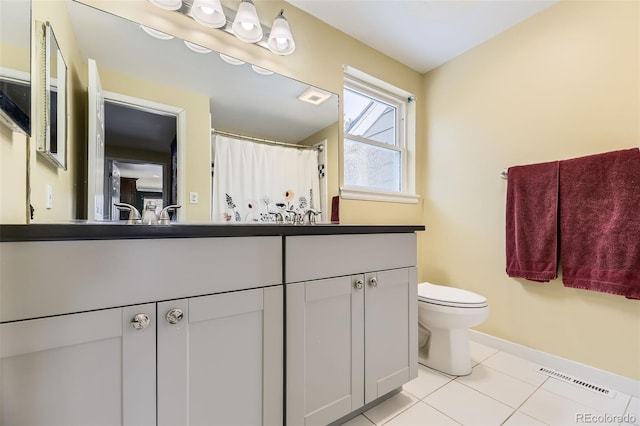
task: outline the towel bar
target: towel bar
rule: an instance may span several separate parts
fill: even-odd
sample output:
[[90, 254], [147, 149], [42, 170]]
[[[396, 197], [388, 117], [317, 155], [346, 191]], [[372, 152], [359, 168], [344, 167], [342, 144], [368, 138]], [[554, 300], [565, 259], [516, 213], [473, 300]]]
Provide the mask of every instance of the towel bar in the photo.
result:
[[[508, 179], [508, 170], [507, 168], [500, 170], [499, 174], [502, 179]], [[637, 148], [640, 149], [640, 146]]]

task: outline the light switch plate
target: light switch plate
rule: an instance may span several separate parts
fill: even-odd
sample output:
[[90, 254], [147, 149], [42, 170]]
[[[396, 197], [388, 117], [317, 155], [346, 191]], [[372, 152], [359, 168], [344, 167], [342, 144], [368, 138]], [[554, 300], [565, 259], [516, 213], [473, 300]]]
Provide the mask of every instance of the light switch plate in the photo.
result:
[[53, 207], [53, 198], [52, 187], [50, 184], [46, 184], [46, 209], [52, 209]]
[[196, 192], [190, 192], [189, 195], [189, 203], [192, 204], [197, 204], [198, 202], [198, 193]]

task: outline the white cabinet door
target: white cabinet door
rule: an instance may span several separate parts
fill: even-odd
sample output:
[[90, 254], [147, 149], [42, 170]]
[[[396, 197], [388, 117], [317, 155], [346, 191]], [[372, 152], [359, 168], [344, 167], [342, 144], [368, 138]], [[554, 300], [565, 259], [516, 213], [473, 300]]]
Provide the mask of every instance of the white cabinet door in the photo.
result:
[[364, 405], [364, 294], [363, 275], [353, 276], [347, 276], [287, 285], [287, 425], [325, 425]]
[[[152, 425], [156, 423], [155, 387], [156, 359], [155, 304], [141, 305], [8, 323], [0, 325], [0, 378], [1, 386], [0, 425]], [[145, 313], [151, 319], [148, 327], [136, 331], [131, 325], [131, 318], [139, 313]]]
[[[158, 418], [158, 425], [274, 425], [282, 423], [283, 323], [282, 285], [158, 303]], [[167, 314], [175, 308], [183, 312], [183, 318], [173, 325], [167, 320]]]
[[287, 284], [287, 423], [294, 425], [326, 425], [358, 409], [417, 377], [417, 306], [416, 267], [411, 267], [291, 284]]
[[417, 376], [417, 343], [417, 294], [415, 286], [415, 268], [404, 268], [365, 274], [365, 281], [365, 380], [365, 404], [370, 402], [401, 386]]

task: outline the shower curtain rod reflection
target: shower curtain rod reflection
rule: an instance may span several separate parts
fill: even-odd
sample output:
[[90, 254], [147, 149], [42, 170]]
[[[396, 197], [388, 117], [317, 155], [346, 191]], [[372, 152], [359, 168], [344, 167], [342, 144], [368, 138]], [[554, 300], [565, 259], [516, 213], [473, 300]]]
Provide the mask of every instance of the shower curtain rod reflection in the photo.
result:
[[253, 141], [261, 143], [283, 146], [300, 149], [316, 149], [320, 151], [322, 150], [323, 145], [313, 146], [298, 144], [288, 143], [272, 140], [247, 136], [235, 133], [218, 130], [211, 128], [211, 134], [217, 134], [234, 137], [246, 140]]

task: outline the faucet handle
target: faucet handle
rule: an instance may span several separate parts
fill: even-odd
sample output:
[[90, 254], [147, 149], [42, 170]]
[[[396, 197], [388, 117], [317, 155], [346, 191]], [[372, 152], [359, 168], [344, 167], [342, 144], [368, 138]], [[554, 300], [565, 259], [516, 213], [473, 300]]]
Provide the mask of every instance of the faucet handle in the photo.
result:
[[305, 213], [304, 217], [304, 221], [303, 223], [308, 225], [315, 224], [317, 219], [315, 218], [322, 213], [321, 212], [321, 211], [313, 209], [308, 209]]
[[128, 219], [126, 224], [134, 224], [141, 223], [141, 217], [139, 212], [135, 206], [125, 203], [113, 203], [119, 210], [129, 211]]
[[159, 217], [159, 224], [163, 225], [167, 225], [170, 223], [170, 219], [169, 212], [172, 210], [176, 211], [175, 210], [182, 207], [180, 206], [182, 205], [169, 205], [161, 210]]

